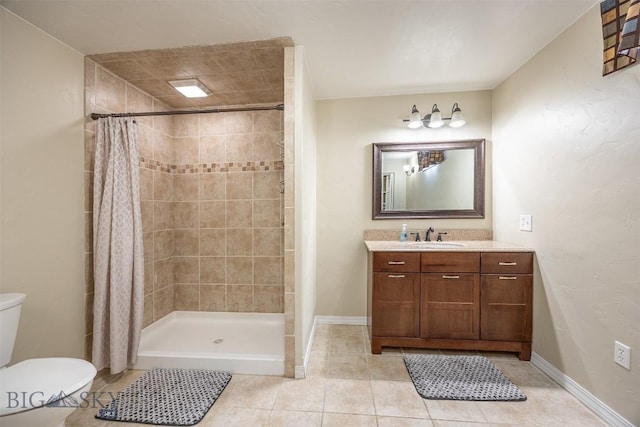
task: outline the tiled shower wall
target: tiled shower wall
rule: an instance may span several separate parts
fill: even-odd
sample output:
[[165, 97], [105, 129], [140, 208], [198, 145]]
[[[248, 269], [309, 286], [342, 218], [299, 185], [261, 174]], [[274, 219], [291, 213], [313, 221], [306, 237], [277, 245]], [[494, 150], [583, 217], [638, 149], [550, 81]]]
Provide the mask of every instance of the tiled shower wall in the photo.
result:
[[[141, 161], [140, 176], [145, 262], [145, 300], [144, 327], [174, 310], [242, 311], [247, 312], [284, 312], [283, 247], [283, 159], [283, 115], [281, 111], [260, 111], [196, 115], [137, 117]], [[166, 109], [161, 103], [87, 59], [86, 64], [86, 112], [159, 111]], [[92, 264], [92, 207], [93, 155], [95, 143], [95, 123], [88, 119], [86, 129], [85, 155], [86, 267], [87, 357], [90, 358], [93, 295]]]
[[284, 296], [283, 277], [283, 208], [282, 203], [283, 155], [282, 111], [257, 111], [181, 116], [174, 117], [175, 137], [173, 141], [175, 158], [173, 203], [175, 303], [175, 310], [196, 310], [282, 313]]

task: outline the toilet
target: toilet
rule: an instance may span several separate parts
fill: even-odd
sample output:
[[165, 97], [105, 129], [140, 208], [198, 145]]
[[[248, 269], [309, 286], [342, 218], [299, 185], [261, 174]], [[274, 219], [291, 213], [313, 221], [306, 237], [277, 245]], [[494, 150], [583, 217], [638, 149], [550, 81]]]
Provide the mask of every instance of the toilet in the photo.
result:
[[72, 358], [42, 358], [26, 360], [7, 367], [11, 357], [17, 332], [22, 304], [27, 295], [18, 293], [0, 294], [0, 427], [64, 427], [66, 418], [78, 407], [86, 407], [92, 403], [88, 394], [97, 371], [92, 364], [84, 360]]

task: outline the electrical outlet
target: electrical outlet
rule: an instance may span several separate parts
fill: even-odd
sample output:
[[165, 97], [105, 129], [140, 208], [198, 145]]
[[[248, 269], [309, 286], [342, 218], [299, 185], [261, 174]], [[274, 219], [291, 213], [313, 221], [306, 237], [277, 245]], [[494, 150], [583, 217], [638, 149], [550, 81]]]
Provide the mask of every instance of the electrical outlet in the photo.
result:
[[615, 362], [630, 371], [630, 347], [626, 346], [626, 345], [615, 340], [614, 345], [614, 360]]
[[527, 231], [531, 232], [532, 230], [532, 215], [528, 214], [530, 215], [520, 215], [520, 230], [523, 231]]

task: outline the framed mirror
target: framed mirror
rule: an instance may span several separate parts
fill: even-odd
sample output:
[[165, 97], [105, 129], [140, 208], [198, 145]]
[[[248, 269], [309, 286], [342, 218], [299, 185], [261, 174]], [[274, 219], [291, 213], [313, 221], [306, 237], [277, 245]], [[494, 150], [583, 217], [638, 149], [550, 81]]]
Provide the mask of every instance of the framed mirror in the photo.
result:
[[485, 158], [485, 139], [459, 141], [419, 143], [373, 143], [373, 219], [434, 218], [484, 218]]

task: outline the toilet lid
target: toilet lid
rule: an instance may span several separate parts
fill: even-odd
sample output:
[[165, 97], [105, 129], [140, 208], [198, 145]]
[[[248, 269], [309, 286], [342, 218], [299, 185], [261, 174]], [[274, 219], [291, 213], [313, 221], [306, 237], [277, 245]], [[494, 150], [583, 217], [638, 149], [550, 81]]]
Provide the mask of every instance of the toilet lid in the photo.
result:
[[[96, 374], [96, 368], [90, 363], [81, 359], [67, 358], [41, 358], [27, 360], [5, 368], [0, 369], [0, 416], [6, 415], [23, 411], [46, 405], [47, 403], [60, 400], [60, 396], [69, 396], [93, 380]], [[57, 406], [78, 406], [72, 402], [67, 400], [59, 402]]]

